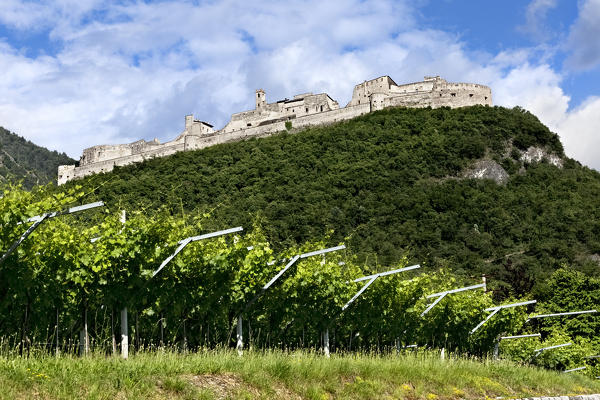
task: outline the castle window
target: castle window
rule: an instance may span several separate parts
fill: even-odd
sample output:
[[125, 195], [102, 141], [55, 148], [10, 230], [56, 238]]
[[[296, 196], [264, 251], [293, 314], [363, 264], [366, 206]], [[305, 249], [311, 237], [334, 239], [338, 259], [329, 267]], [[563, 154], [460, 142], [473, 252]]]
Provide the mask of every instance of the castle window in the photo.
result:
[[251, 123], [247, 123], [247, 125], [249, 128], [252, 124]]
[[469, 94], [469, 97], [473, 97], [473, 94]]
[[440, 97], [442, 97], [442, 93], [440, 93]]
[[308, 108], [305, 108], [305, 112], [308, 113]]
[[321, 104], [320, 109], [320, 111], [323, 112], [323, 107]]
[[452, 98], [453, 97], [456, 97], [456, 93], [451, 93]]
[[487, 98], [489, 97], [485, 96], [485, 100], [489, 99]]

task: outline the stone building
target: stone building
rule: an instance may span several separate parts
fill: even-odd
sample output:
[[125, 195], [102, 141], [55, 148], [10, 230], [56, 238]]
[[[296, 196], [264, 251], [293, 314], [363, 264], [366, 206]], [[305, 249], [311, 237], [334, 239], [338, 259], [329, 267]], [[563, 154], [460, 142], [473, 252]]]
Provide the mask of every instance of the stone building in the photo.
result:
[[438, 76], [426, 78], [421, 82], [398, 85], [388, 75], [358, 84], [354, 88], [351, 101], [341, 109], [338, 103], [325, 93], [317, 94], [307, 93], [267, 104], [265, 90], [256, 90], [255, 109], [233, 114], [230, 121], [221, 130], [215, 131], [211, 124], [196, 119], [191, 115], [185, 116], [185, 127], [183, 132], [173, 140], [162, 144], [156, 139], [150, 141], [140, 140], [129, 144], [93, 146], [84, 150], [78, 165], [64, 165], [58, 167], [58, 185], [63, 184], [73, 179], [80, 178], [91, 174], [110, 171], [116, 166], [122, 166], [152, 158], [170, 155], [180, 151], [199, 149], [222, 143], [269, 135], [286, 129], [285, 122], [291, 122], [294, 129], [346, 120], [374, 111], [390, 107], [459, 107], [477, 105], [492, 105], [491, 89], [483, 85], [468, 83], [450, 83]]

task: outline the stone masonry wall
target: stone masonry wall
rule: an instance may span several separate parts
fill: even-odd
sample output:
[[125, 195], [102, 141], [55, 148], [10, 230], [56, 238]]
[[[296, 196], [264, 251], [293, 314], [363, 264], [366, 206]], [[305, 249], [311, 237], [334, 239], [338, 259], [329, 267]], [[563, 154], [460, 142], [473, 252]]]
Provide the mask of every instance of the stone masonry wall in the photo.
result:
[[71, 165], [58, 166], [58, 184], [96, 173], [109, 172], [116, 166], [123, 166], [155, 157], [163, 157], [182, 151], [206, 148], [213, 145], [269, 135], [286, 129], [285, 125], [288, 120], [296, 128], [335, 123], [388, 107], [461, 107], [479, 104], [492, 106], [492, 96], [490, 87], [469, 83], [450, 83], [439, 77], [428, 77], [422, 82], [398, 85], [387, 75], [355, 85], [353, 97], [346, 107], [340, 109], [337, 102], [324, 93], [318, 94], [306, 93], [273, 103], [267, 104], [264, 90], [257, 90], [256, 109], [233, 114], [229, 123], [219, 131], [214, 131], [211, 125], [202, 121], [193, 120], [193, 116], [186, 116], [185, 130], [173, 141], [161, 144], [156, 140], [148, 142], [144, 140], [122, 145], [106, 145], [94, 146], [84, 150], [78, 167]]
[[[238, 141], [254, 137], [259, 137], [268, 136], [274, 133], [286, 130], [285, 121], [282, 121], [271, 124], [248, 128], [243, 130], [225, 133], [216, 133], [200, 137], [194, 136], [190, 136], [186, 137], [186, 150], [194, 150], [208, 147], [219, 144]], [[311, 126], [327, 124], [333, 123], [350, 119], [369, 113], [371, 111], [369, 103], [359, 106], [349, 107], [306, 116], [290, 120], [293, 128], [303, 128]]]

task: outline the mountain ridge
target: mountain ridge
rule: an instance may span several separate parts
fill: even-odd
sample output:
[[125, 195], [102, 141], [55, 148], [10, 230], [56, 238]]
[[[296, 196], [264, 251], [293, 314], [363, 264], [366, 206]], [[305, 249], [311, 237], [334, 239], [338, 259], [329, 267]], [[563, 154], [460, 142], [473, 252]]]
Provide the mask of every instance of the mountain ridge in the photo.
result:
[[36, 185], [44, 185], [56, 181], [58, 165], [67, 162], [76, 162], [64, 153], [60, 153], [56, 151], [51, 151], [28, 140], [0, 126], [0, 181], [16, 183], [21, 182], [25, 188], [29, 189]]

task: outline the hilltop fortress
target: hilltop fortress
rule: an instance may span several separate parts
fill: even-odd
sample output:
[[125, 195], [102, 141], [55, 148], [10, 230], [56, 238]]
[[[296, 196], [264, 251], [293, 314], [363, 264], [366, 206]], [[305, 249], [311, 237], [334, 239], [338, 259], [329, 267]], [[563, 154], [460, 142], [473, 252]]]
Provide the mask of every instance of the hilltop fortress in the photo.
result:
[[63, 165], [58, 167], [58, 185], [63, 184], [71, 180], [97, 173], [110, 171], [116, 166], [123, 166], [155, 157], [163, 157], [181, 151], [201, 149], [217, 144], [270, 135], [276, 132], [286, 130], [286, 123], [291, 123], [294, 129], [346, 120], [374, 111], [389, 107], [429, 107], [436, 108], [446, 106], [453, 108], [476, 105], [492, 105], [491, 89], [483, 85], [468, 83], [451, 83], [439, 77], [427, 77], [421, 82], [398, 85], [388, 75], [355, 85], [351, 101], [341, 109], [338, 103], [325, 93], [318, 94], [306, 93], [272, 103], [267, 103], [265, 92], [261, 89], [256, 91], [256, 105], [254, 110], [233, 114], [230, 121], [221, 130], [215, 131], [212, 125], [206, 122], [194, 119], [193, 115], [185, 116], [185, 130], [173, 140], [162, 144], [156, 138], [152, 141], [140, 140], [129, 144], [93, 146], [84, 150], [78, 166], [72, 165]]

